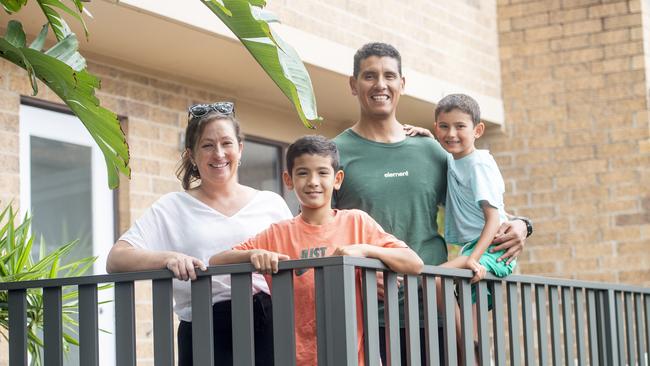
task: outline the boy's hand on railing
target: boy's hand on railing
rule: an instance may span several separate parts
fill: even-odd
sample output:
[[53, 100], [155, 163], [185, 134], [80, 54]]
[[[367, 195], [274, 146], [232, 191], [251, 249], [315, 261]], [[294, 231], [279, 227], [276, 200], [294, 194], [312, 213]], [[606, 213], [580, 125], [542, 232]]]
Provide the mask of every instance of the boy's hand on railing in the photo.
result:
[[478, 262], [478, 261], [473, 258], [469, 257], [466, 261], [466, 268], [471, 270], [474, 274], [474, 276], [469, 282], [473, 284], [485, 278], [487, 272], [485, 267]]
[[250, 261], [257, 271], [262, 274], [273, 274], [278, 272], [278, 267], [279, 261], [285, 260], [289, 260], [290, 258], [288, 255], [280, 253], [273, 252], [261, 249], [253, 250], [250, 256]]
[[366, 244], [353, 244], [355, 245], [350, 245], [336, 248], [332, 255], [333, 256], [348, 256], [363, 257], [367, 257], [366, 250]]
[[492, 242], [494, 246], [490, 248], [490, 252], [505, 250], [505, 253], [498, 258], [497, 261], [501, 261], [506, 260], [506, 264], [510, 264], [514, 260], [520, 255], [524, 247], [527, 234], [526, 224], [520, 220], [513, 220], [505, 222], [501, 225]]
[[197, 258], [176, 252], [171, 252], [171, 254], [166, 261], [166, 268], [172, 272], [177, 279], [185, 281], [190, 280], [188, 279], [195, 280], [197, 279], [195, 268], [199, 268], [204, 271], [208, 269], [202, 261]]

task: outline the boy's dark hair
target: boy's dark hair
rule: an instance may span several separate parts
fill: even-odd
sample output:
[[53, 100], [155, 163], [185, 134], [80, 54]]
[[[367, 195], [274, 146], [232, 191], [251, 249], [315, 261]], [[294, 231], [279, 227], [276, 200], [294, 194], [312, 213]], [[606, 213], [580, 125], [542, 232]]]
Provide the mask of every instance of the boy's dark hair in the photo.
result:
[[399, 52], [391, 45], [385, 43], [376, 42], [363, 45], [360, 49], [358, 49], [354, 56], [353, 72], [353, 76], [357, 78], [360, 71], [360, 65], [361, 61], [372, 56], [383, 57], [388, 57], [392, 58], [396, 60], [398, 64], [398, 71], [400, 75], [402, 75], [401, 60], [401, 56]]
[[289, 146], [286, 157], [286, 162], [287, 170], [291, 175], [294, 166], [295, 160], [299, 157], [306, 154], [311, 155], [318, 155], [330, 158], [332, 167], [337, 172], [339, 168], [339, 155], [337, 147], [331, 140], [319, 135], [307, 135], [298, 139]]
[[464, 94], [450, 94], [441, 99], [438, 103], [435, 110], [435, 119], [436, 123], [440, 113], [448, 113], [455, 109], [457, 109], [464, 113], [468, 114], [471, 117], [474, 127], [480, 122], [480, 108], [477, 102], [469, 96]]

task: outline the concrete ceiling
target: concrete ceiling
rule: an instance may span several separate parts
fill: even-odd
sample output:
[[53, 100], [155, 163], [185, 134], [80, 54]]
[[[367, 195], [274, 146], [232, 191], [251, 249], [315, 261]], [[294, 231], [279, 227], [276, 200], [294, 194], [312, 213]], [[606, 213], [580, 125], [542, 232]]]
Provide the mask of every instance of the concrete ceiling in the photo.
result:
[[[83, 40], [83, 32], [77, 21], [71, 18], [68, 22], [80, 39], [82, 54], [89, 58], [179, 82], [194, 84], [203, 88], [214, 89], [217, 94], [232, 95], [236, 99], [243, 99], [287, 109], [293, 108], [286, 98], [237, 40], [136, 8], [110, 1], [96, 0], [86, 5], [94, 17], [86, 21], [90, 32], [89, 41]], [[353, 123], [358, 117], [358, 108], [355, 98], [350, 94], [347, 75], [307, 64], [317, 98], [319, 115], [323, 116], [325, 124], [333, 124], [343, 128]], [[433, 104], [405, 94], [401, 99], [398, 118], [402, 121], [427, 126], [431, 124]], [[35, 1], [30, 1], [27, 8], [10, 17], [3, 12], [3, 26], [9, 18], [21, 20], [27, 33], [33, 37], [39, 31], [45, 20]], [[218, 18], [202, 5], [208, 15], [214, 17], [214, 22], [219, 22]]]

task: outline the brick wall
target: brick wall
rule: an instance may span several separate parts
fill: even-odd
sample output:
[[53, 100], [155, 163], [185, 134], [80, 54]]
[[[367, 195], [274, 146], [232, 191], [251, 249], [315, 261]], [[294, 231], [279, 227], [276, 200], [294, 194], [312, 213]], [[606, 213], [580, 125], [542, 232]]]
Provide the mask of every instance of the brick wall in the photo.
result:
[[[488, 96], [499, 98], [501, 94], [496, 26], [496, 0], [429, 1], [367, 0], [274, 0], [268, 2], [268, 8], [278, 15], [283, 23], [355, 49], [368, 42], [383, 41], [395, 45], [401, 52], [405, 66]], [[353, 66], [350, 59], [350, 73]]]
[[500, 0], [497, 6], [502, 83], [506, 122], [502, 131], [492, 131], [484, 142], [496, 155], [507, 183], [506, 205], [512, 210], [535, 219], [536, 233], [527, 246], [520, 269], [521, 273], [650, 285], [650, 157], [648, 139], [650, 130], [647, 101], [648, 91], [646, 73], [648, 66], [643, 42], [648, 30], [642, 27], [641, 1], [554, 0], [536, 1]]

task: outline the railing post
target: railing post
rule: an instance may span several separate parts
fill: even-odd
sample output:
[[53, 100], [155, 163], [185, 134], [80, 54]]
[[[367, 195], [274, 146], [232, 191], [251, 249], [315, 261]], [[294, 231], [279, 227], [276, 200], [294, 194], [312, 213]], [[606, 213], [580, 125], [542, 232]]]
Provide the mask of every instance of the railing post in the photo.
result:
[[213, 325], [212, 294], [212, 281], [211, 276], [201, 276], [191, 282], [192, 330], [192, 347], [193, 361], [194, 365], [210, 366], [214, 365]]
[[43, 356], [48, 366], [63, 366], [63, 348], [62, 337], [63, 333], [62, 318], [62, 291], [61, 287], [47, 287], [43, 289], [43, 301], [44, 327], [43, 331], [44, 347]]
[[390, 271], [384, 271], [384, 306], [385, 328], [385, 333], [387, 366], [396, 366], [401, 364], [400, 343], [399, 305], [397, 281], [397, 274]]
[[232, 312], [231, 310], [232, 322], [233, 366], [254, 366], [255, 362], [254, 331], [253, 306], [252, 295], [252, 278], [250, 273], [244, 273], [242, 274], [232, 274], [231, 277]]
[[134, 288], [134, 283], [130, 281], [128, 282], [119, 282], [115, 284], [115, 308], [116, 330], [116, 362], [117, 366], [136, 366], [135, 329], [135, 311]]
[[326, 317], [332, 336], [327, 337], [328, 341], [327, 348], [329, 366], [354, 366], [358, 364], [357, 336], [356, 300], [355, 281], [355, 267], [345, 264], [323, 267], [324, 294]]
[[440, 366], [439, 347], [438, 324], [438, 318], [436, 292], [436, 284], [435, 277], [431, 276], [423, 276], [423, 306], [425, 326], [426, 354], [426, 365], [433, 366]]
[[446, 365], [458, 365], [457, 352], [456, 332], [455, 315], [457, 303], [454, 291], [454, 282], [453, 278], [445, 277], [441, 277], [442, 287], [442, 298], [444, 311], [443, 318], [445, 358]]
[[375, 269], [362, 269], [363, 273], [362, 277], [363, 291], [363, 307], [364, 321], [365, 361], [367, 366], [379, 366], [381, 363], [380, 358], [379, 337], [378, 314], [377, 278]]
[[604, 339], [603, 348], [606, 353], [604, 359], [607, 366], [619, 366], [618, 347], [617, 316], [616, 309], [615, 290], [609, 289], [603, 293], [604, 298], [603, 299], [604, 331], [605, 335]]
[[[273, 275], [272, 305], [273, 319], [274, 351], [274, 355], [275, 365], [296, 366], [295, 331], [295, 322], [294, 318], [295, 308], [294, 299], [293, 270], [285, 270]], [[319, 317], [319, 312], [324, 316], [318, 304], [322, 296], [319, 284], [320, 268], [315, 268], [315, 276], [316, 308], [317, 316], [316, 323], [318, 329], [326, 327]], [[319, 360], [324, 356], [322, 343], [327, 336], [321, 337], [320, 331], [317, 336], [318, 345], [318, 354]]]
[[418, 286], [417, 276], [407, 275], [409, 276], [405, 276], [405, 310], [406, 336], [407, 366], [421, 366], [420, 347], [420, 336]]
[[27, 320], [26, 313], [27, 305], [25, 288], [17, 290], [8, 290], [8, 297], [9, 317], [8, 321], [9, 329], [9, 364], [13, 366], [27, 366], [28, 361], [27, 354]]
[[98, 325], [98, 303], [97, 284], [78, 285], [79, 297], [79, 361], [80, 365], [95, 366], [99, 364], [99, 348]]
[[154, 350], [154, 362], [155, 366], [172, 366], [174, 362], [174, 347], [173, 324], [172, 306], [173, 302], [173, 286], [172, 279], [159, 279], [152, 281], [153, 312]]

